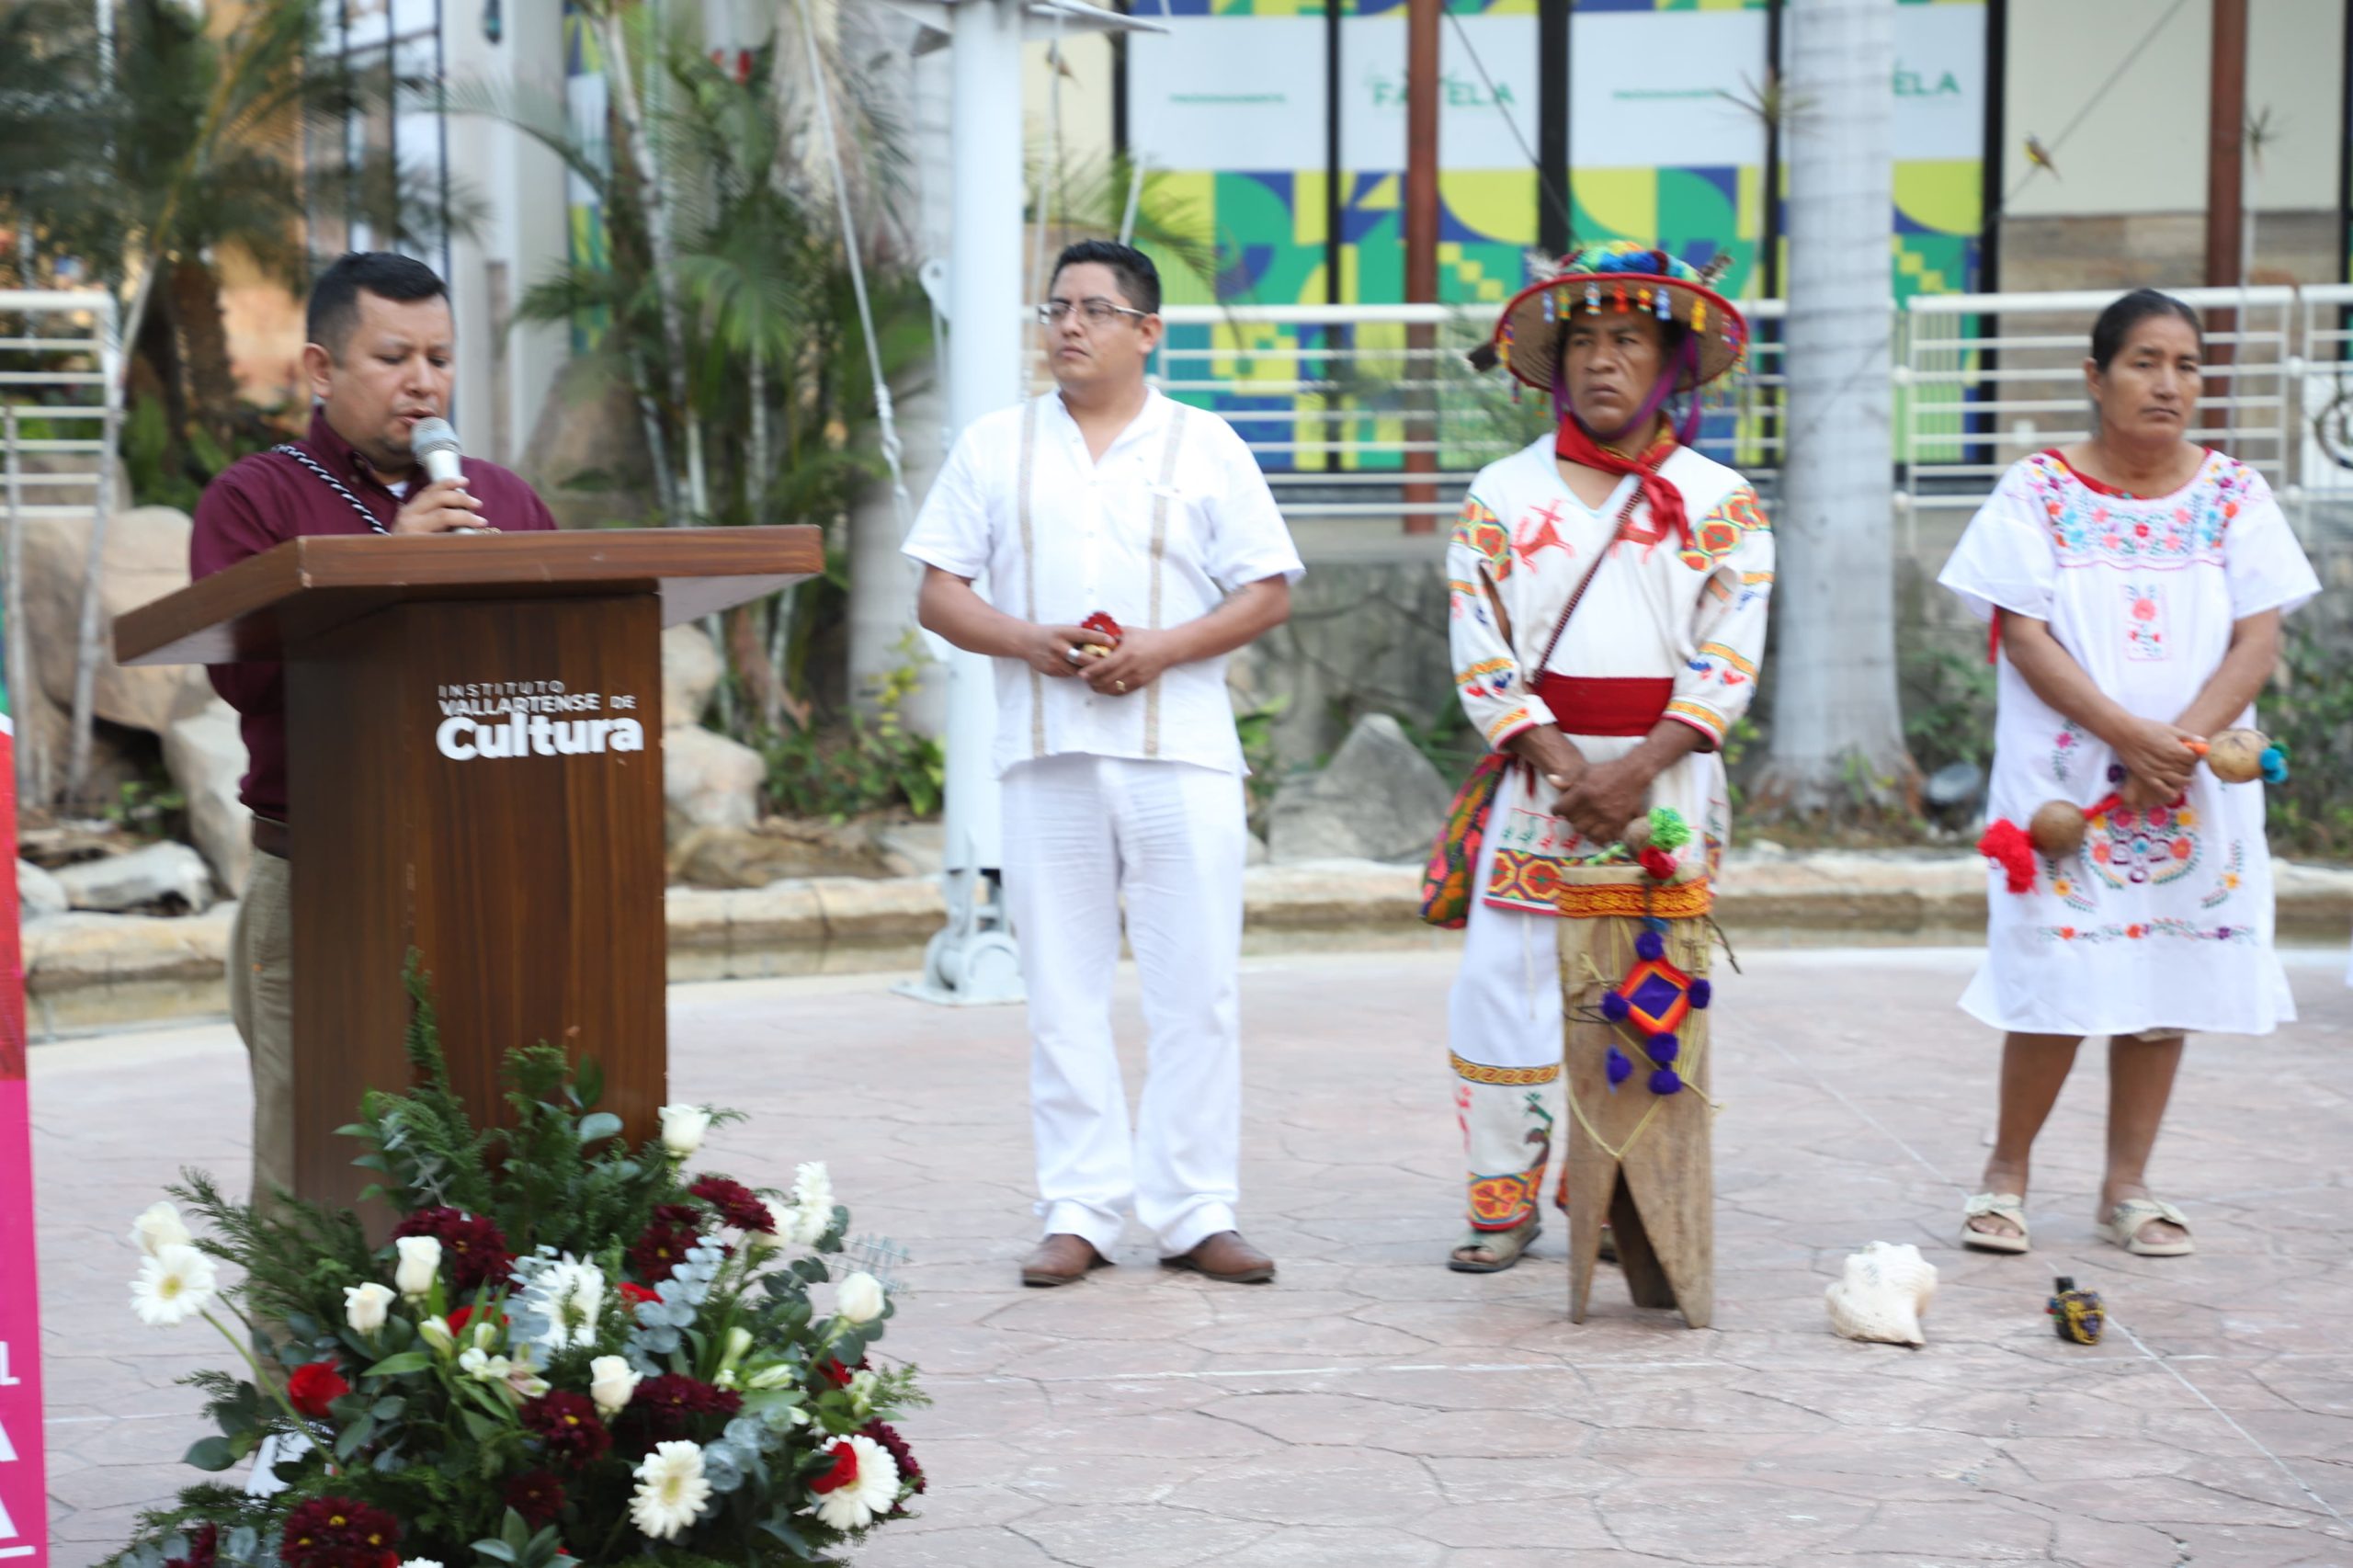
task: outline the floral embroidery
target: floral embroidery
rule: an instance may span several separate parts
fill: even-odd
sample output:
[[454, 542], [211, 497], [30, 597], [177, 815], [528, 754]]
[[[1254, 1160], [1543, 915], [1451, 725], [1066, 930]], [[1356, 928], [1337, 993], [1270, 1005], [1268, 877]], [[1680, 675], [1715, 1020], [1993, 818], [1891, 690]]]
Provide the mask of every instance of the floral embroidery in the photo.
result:
[[1728, 687], [1737, 686], [1756, 677], [1756, 665], [1733, 648], [1720, 642], [1709, 642], [1700, 644], [1694, 658], [1688, 662], [1688, 667], [1706, 679], [1712, 677]]
[[1769, 530], [1769, 524], [1752, 488], [1743, 485], [1733, 491], [1693, 527], [1693, 547], [1678, 551], [1680, 561], [1694, 570], [1703, 570], [1736, 549], [1744, 533]]
[[1450, 537], [1450, 543], [1466, 547], [1485, 562], [1492, 579], [1499, 584], [1508, 577], [1514, 564], [1510, 536], [1494, 511], [1473, 497], [1467, 497]]
[[2070, 764], [2080, 752], [2084, 732], [2071, 721], [2055, 735], [2051, 758], [2051, 769], [2054, 781], [2062, 785], [2069, 784]]
[[2143, 814], [2120, 809], [2092, 818], [2086, 853], [2096, 873], [2111, 887], [2120, 889], [2136, 885], [2165, 885], [2190, 874], [2200, 862], [2199, 838], [2194, 831], [2196, 813], [2177, 801], [2172, 807], [2153, 807]]
[[2245, 846], [2243, 841], [2234, 839], [2227, 863], [2218, 876], [2214, 886], [2201, 900], [2201, 907], [2213, 909], [2229, 901], [2241, 886], [2245, 867]]
[[2039, 933], [2047, 940], [2097, 943], [2160, 937], [2244, 943], [2254, 941], [2254, 929], [2246, 926], [2200, 926], [2181, 919], [2166, 917], [2143, 923], [2081, 927], [2067, 926], [2042, 926]]
[[2040, 513], [2057, 544], [2061, 567], [2106, 566], [2172, 569], [2196, 562], [2222, 563], [2226, 531], [2245, 501], [2256, 494], [2257, 475], [2234, 460], [2214, 453], [2188, 487], [2176, 496], [2153, 501], [2100, 494], [2080, 483], [2064, 463], [2047, 454], [2038, 454], [2027, 460], [2026, 476], [2031, 508]]
[[2045, 859], [2043, 865], [2045, 875], [2053, 893], [2070, 907], [2083, 914], [2096, 913], [2097, 907], [2092, 896], [2093, 889], [2091, 883], [2079, 874], [2071, 873], [2058, 862]]
[[2161, 587], [2154, 582], [2126, 584], [2124, 590], [2127, 605], [2126, 638], [2128, 657], [2140, 661], [2162, 661], [2168, 657], [2165, 635], [2165, 620]]

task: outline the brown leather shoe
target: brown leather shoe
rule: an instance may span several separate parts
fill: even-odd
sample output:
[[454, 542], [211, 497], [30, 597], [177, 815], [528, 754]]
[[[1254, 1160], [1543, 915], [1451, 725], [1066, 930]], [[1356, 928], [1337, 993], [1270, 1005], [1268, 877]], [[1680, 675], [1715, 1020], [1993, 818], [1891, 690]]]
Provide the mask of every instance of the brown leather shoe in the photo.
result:
[[1024, 1286], [1052, 1287], [1079, 1281], [1092, 1269], [1109, 1266], [1110, 1260], [1099, 1254], [1088, 1240], [1073, 1233], [1061, 1233], [1045, 1235], [1025, 1261], [1020, 1273]]
[[1247, 1241], [1236, 1231], [1225, 1231], [1210, 1235], [1188, 1253], [1160, 1259], [1163, 1267], [1190, 1269], [1220, 1281], [1237, 1283], [1259, 1283], [1272, 1281], [1277, 1268], [1271, 1257]]

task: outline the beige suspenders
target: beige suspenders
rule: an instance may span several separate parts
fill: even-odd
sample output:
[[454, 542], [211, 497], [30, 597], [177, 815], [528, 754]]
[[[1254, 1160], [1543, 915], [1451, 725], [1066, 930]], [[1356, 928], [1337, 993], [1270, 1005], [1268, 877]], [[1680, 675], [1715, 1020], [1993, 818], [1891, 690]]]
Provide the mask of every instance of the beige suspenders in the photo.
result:
[[[1165, 438], [1159, 483], [1154, 497], [1150, 545], [1149, 629], [1159, 630], [1162, 611], [1162, 584], [1170, 496], [1186, 420], [1187, 405], [1172, 403], [1169, 429]], [[1025, 401], [1022, 416], [1017, 488], [1017, 518], [1023, 556], [1026, 619], [1038, 620], [1034, 539], [1031, 506], [1038, 399]], [[1031, 704], [1031, 743], [1033, 758], [1045, 756], [1044, 695], [1043, 677], [1034, 669], [1029, 672]], [[1158, 756], [1161, 683], [1155, 680], [1146, 690], [1145, 756]]]
[[[1149, 628], [1157, 631], [1162, 624], [1162, 592], [1168, 512], [1175, 472], [1185, 429], [1186, 405], [1171, 403], [1170, 426], [1165, 439], [1160, 480], [1154, 494], [1150, 545]], [[1146, 688], [1144, 753], [1148, 759], [1159, 756], [1162, 681], [1156, 679]]]

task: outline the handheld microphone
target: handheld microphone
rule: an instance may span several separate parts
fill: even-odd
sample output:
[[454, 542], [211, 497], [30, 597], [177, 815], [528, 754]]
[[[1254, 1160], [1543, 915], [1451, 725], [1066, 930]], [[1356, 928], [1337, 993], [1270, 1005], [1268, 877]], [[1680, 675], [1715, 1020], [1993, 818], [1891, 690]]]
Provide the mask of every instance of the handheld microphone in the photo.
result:
[[[448, 420], [437, 416], [420, 420], [412, 432], [412, 451], [430, 483], [461, 477], [460, 450], [457, 434]], [[459, 528], [449, 530], [454, 533], [472, 534], [485, 531], [476, 528]]]
[[412, 451], [431, 483], [460, 476], [460, 443], [452, 426], [446, 419], [436, 416], [421, 420], [415, 426], [412, 436]]

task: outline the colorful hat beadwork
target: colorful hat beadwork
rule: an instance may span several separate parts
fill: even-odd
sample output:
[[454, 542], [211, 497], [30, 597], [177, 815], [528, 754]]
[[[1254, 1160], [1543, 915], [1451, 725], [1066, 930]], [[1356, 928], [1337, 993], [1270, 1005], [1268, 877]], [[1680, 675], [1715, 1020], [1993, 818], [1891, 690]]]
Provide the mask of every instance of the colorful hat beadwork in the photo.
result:
[[1554, 290], [1581, 285], [1581, 308], [1592, 312], [1604, 310], [1603, 282], [1608, 281], [1614, 310], [1635, 308], [1686, 326], [1697, 340], [1699, 369], [1691, 385], [1705, 385], [1736, 368], [1746, 347], [1748, 329], [1741, 312], [1709, 287], [1724, 256], [1704, 271], [1662, 250], [1619, 241], [1577, 247], [1558, 261], [1553, 271], [1523, 290], [1503, 307], [1494, 335], [1471, 354], [1472, 363], [1482, 370], [1502, 363], [1518, 381], [1542, 392], [1553, 391], [1560, 329], [1573, 312]]

